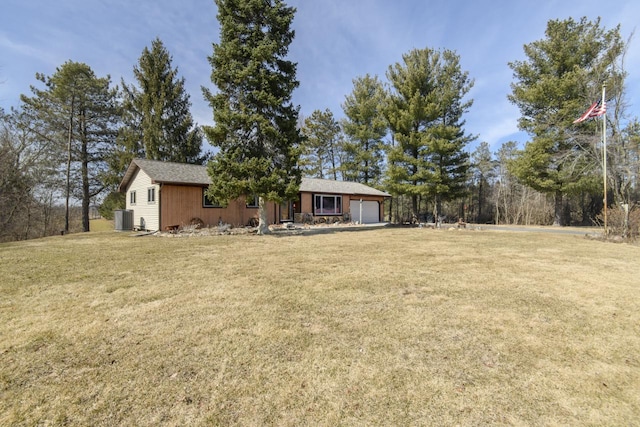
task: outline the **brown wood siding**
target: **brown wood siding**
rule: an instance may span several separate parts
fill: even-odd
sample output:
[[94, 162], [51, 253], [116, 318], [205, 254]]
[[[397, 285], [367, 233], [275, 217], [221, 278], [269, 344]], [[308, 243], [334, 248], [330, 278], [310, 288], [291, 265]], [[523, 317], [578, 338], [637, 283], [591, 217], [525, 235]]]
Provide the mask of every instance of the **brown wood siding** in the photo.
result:
[[311, 193], [301, 193], [300, 195], [301, 200], [300, 201], [301, 207], [300, 212], [303, 213], [313, 214], [313, 198]]
[[[202, 192], [202, 187], [169, 185], [164, 184], [161, 188], [160, 196], [161, 208], [161, 229], [174, 225], [182, 226], [189, 225], [194, 217], [202, 220], [206, 226], [213, 226], [218, 225], [220, 221], [236, 226], [243, 226], [248, 224], [251, 218], [258, 218], [258, 208], [246, 208], [244, 197], [230, 202], [226, 208], [219, 208], [203, 207]], [[268, 222], [271, 224], [276, 222], [276, 203], [267, 202]]]

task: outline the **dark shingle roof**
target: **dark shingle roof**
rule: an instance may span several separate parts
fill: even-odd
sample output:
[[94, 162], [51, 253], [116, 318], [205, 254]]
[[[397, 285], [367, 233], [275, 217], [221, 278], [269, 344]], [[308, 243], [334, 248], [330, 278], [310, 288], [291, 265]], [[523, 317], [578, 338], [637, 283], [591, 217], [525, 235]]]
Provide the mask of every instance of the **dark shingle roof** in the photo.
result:
[[302, 178], [300, 190], [305, 192], [322, 193], [345, 194], [356, 195], [370, 195], [390, 197], [390, 194], [384, 192], [360, 183], [312, 178]]
[[[145, 172], [154, 183], [207, 186], [211, 183], [205, 166], [140, 159], [134, 159], [128, 168], [120, 185], [120, 191], [124, 191], [138, 168]], [[369, 195], [390, 197], [389, 194], [360, 183], [310, 178], [302, 178], [300, 191], [305, 192], [359, 195]]]
[[190, 185], [199, 185], [206, 186], [211, 183], [206, 167], [200, 165], [166, 162], [142, 159], [134, 159], [127, 170], [120, 185], [120, 191], [124, 191], [130, 181], [138, 168], [145, 172], [151, 179], [155, 183], [160, 183]]

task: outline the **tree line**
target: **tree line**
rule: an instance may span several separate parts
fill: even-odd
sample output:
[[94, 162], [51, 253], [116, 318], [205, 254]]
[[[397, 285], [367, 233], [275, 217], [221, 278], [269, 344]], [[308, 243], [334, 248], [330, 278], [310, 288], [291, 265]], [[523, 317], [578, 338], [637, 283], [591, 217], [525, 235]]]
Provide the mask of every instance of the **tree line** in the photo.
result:
[[[90, 208], [97, 203], [103, 216], [124, 205], [124, 196], [115, 190], [133, 157], [207, 165], [213, 181], [208, 194], [222, 203], [240, 195], [258, 195], [260, 202], [294, 200], [302, 176], [361, 182], [393, 194], [386, 211], [393, 222], [417, 222], [447, 217], [466, 221], [523, 224], [597, 224], [604, 205], [626, 212], [620, 217], [628, 234], [640, 199], [640, 123], [626, 115], [624, 59], [629, 41], [622, 41], [619, 27], [609, 30], [586, 18], [549, 21], [544, 38], [524, 45], [526, 59], [506, 64], [514, 71], [509, 100], [520, 109], [519, 128], [530, 136], [523, 148], [511, 140], [492, 152], [490, 143], [482, 140], [471, 153], [468, 145], [479, 138], [466, 132], [464, 117], [474, 103], [467, 96], [474, 83], [454, 50], [427, 48], [408, 51], [400, 62], [389, 66], [384, 80], [368, 74], [354, 79], [352, 92], [346, 95], [342, 107], [344, 117], [338, 121], [329, 109], [313, 111], [307, 119], [299, 116], [300, 107], [292, 105], [291, 96], [298, 84], [295, 64], [287, 59], [288, 47], [295, 35], [291, 25], [296, 11], [281, 0], [239, 2], [216, 0], [221, 36], [209, 59], [215, 91], [203, 87], [204, 96], [212, 108], [214, 126], [197, 126], [190, 112], [191, 102], [168, 50], [158, 38], [145, 47], [133, 72], [136, 83], [114, 86], [109, 76], [98, 78], [87, 64], [67, 61], [50, 76], [38, 74], [30, 95], [22, 95], [20, 106], [0, 114], [0, 240], [18, 240], [76, 230], [89, 231]], [[598, 134], [599, 120], [572, 123], [598, 95], [603, 84], [607, 87], [608, 186], [611, 197], [604, 201], [601, 181], [603, 148]], [[217, 149], [215, 153], [203, 152], [204, 138]]]
[[[445, 49], [415, 49], [403, 56], [403, 61], [388, 67], [386, 83], [371, 75], [354, 79], [354, 88], [343, 104], [344, 119], [338, 121], [330, 110], [317, 110], [304, 120], [290, 103], [291, 90], [296, 87], [295, 65], [285, 59], [288, 46], [294, 35], [289, 27], [294, 11], [279, 0], [267, 6], [258, 1], [240, 5], [235, 2], [218, 0], [221, 41], [214, 46], [212, 81], [221, 91], [210, 99], [216, 125], [207, 132], [213, 144], [222, 150], [209, 162], [213, 184], [209, 193], [219, 199], [229, 199], [243, 192], [256, 191], [267, 200], [286, 201], [285, 190], [296, 184], [297, 174], [278, 174], [275, 159], [297, 165], [301, 174], [314, 177], [358, 181], [387, 191], [394, 195], [387, 210], [393, 222], [433, 220], [446, 216], [468, 221], [552, 224], [596, 223], [605, 203], [598, 180], [602, 173], [602, 145], [595, 131], [598, 124], [595, 120], [576, 127], [573, 122], [596, 97], [602, 84], [613, 88], [605, 102], [613, 112], [604, 117], [612, 123], [607, 154], [613, 157], [606, 186], [625, 190], [615, 191], [606, 206], [625, 206], [627, 214], [637, 202], [637, 144], [633, 144], [634, 119], [621, 128], [624, 117], [624, 59], [627, 43], [622, 42], [619, 27], [607, 31], [597, 21], [553, 20], [548, 23], [545, 38], [523, 46], [528, 60], [509, 63], [515, 78], [509, 98], [520, 110], [519, 128], [531, 136], [523, 149], [510, 141], [491, 154], [487, 144], [480, 144], [474, 154], [467, 151], [468, 144], [477, 138], [464, 130], [464, 116], [474, 102], [466, 97], [473, 84], [455, 52]], [[268, 133], [279, 135], [284, 128], [290, 131], [285, 145]], [[255, 178], [253, 161], [261, 163], [261, 179]], [[283, 99], [286, 103], [285, 116], [274, 114]], [[293, 119], [299, 120], [300, 135], [291, 128]], [[266, 8], [284, 18], [274, 18], [262, 12]], [[262, 178], [271, 185], [258, 185]], [[271, 78], [282, 84], [273, 86]], [[261, 126], [261, 120], [272, 126]], [[274, 148], [273, 154], [262, 156]]]
[[37, 84], [30, 86], [31, 95], [21, 95], [21, 105], [8, 112], [0, 111], [0, 240], [20, 240], [73, 231], [89, 231], [91, 208], [98, 208], [103, 216], [113, 216], [113, 209], [124, 207], [124, 195], [117, 192], [117, 187], [130, 161], [135, 157], [159, 160], [202, 164], [208, 156], [202, 153], [203, 137], [202, 129], [193, 122], [190, 99], [184, 88], [184, 78], [178, 77], [178, 69], [172, 66], [172, 57], [159, 39], [154, 39], [149, 49], [145, 47], [133, 72], [137, 84], [126, 84], [123, 79], [120, 87], [113, 85], [109, 76], [98, 77], [88, 64], [66, 61], [50, 76], [36, 74]]
[[[378, 187], [394, 195], [388, 208], [391, 222], [434, 221], [440, 216], [480, 223], [580, 225], [601, 224], [604, 202], [610, 208], [622, 234], [637, 233], [640, 219], [638, 211], [640, 167], [639, 119], [627, 116], [624, 86], [626, 75], [624, 64], [628, 43], [622, 40], [619, 26], [608, 31], [596, 20], [549, 20], [544, 38], [523, 46], [526, 59], [509, 63], [514, 79], [508, 99], [520, 109], [519, 129], [528, 133], [529, 140], [523, 147], [511, 140], [491, 151], [490, 143], [482, 140], [471, 153], [465, 149], [477, 137], [464, 132], [464, 115], [474, 102], [465, 97], [474, 83], [460, 67], [460, 59], [454, 51], [429, 49], [414, 50], [403, 56], [403, 62], [388, 67], [386, 83], [368, 75], [355, 79], [353, 90], [343, 104], [344, 119], [337, 121], [329, 110], [315, 111], [303, 121], [302, 130], [307, 139], [301, 163], [307, 175], [357, 181]], [[603, 197], [603, 142], [601, 137], [602, 121], [594, 119], [578, 124], [574, 123], [594, 99], [599, 99], [603, 84], [608, 88], [603, 119], [607, 121], [607, 201]]]

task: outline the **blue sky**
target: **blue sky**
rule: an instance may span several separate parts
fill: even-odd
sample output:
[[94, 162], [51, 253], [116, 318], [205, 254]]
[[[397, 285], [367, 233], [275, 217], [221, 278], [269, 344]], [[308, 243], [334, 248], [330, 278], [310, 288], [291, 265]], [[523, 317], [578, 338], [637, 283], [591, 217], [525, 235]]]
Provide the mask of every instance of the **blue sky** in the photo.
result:
[[[469, 95], [475, 102], [466, 116], [466, 131], [489, 143], [494, 150], [508, 140], [526, 141], [526, 136], [517, 130], [518, 110], [506, 100], [513, 78], [507, 62], [524, 59], [523, 45], [542, 38], [549, 19], [559, 19], [587, 17], [591, 20], [601, 17], [603, 26], [609, 30], [619, 24], [625, 40], [635, 31], [640, 11], [640, 2], [633, 0], [604, 1], [600, 0], [510, 0], [430, 0], [291, 0], [287, 3], [298, 8], [294, 24], [296, 37], [290, 48], [290, 59], [298, 63], [299, 87], [294, 94], [294, 103], [300, 106], [302, 115], [308, 116], [315, 110], [329, 108], [337, 118], [343, 117], [341, 105], [353, 87], [353, 79], [366, 74], [377, 75], [385, 82], [387, 67], [402, 60], [402, 55], [414, 48], [452, 49], [460, 55], [462, 67], [476, 82]], [[114, 84], [120, 84], [121, 77], [129, 84], [134, 83], [132, 71], [143, 49], [157, 36], [161, 39], [173, 57], [173, 65], [185, 79], [192, 104], [192, 113], [199, 124], [212, 124], [212, 111], [202, 97], [201, 86], [212, 88], [208, 58], [219, 33], [214, 0], [3, 0], [0, 17], [0, 106], [6, 110], [19, 104], [20, 93], [30, 94], [29, 85], [39, 84], [35, 79], [36, 72], [52, 75], [57, 67], [69, 60], [87, 63], [100, 78], [109, 74]], [[631, 42], [626, 60], [629, 114], [640, 117], [640, 42], [636, 36]]]

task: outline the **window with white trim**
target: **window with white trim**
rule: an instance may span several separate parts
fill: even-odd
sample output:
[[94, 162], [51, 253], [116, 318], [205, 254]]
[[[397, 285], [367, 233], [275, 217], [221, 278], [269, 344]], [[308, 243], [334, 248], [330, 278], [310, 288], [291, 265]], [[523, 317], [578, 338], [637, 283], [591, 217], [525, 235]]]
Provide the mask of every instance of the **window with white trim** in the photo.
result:
[[155, 203], [156, 199], [156, 196], [155, 187], [151, 187], [147, 189], [147, 199], [148, 203]]
[[323, 195], [315, 194], [314, 197], [314, 215], [342, 215], [342, 196], [338, 195]]
[[135, 205], [136, 203], [136, 191], [130, 191], [130, 205]]

